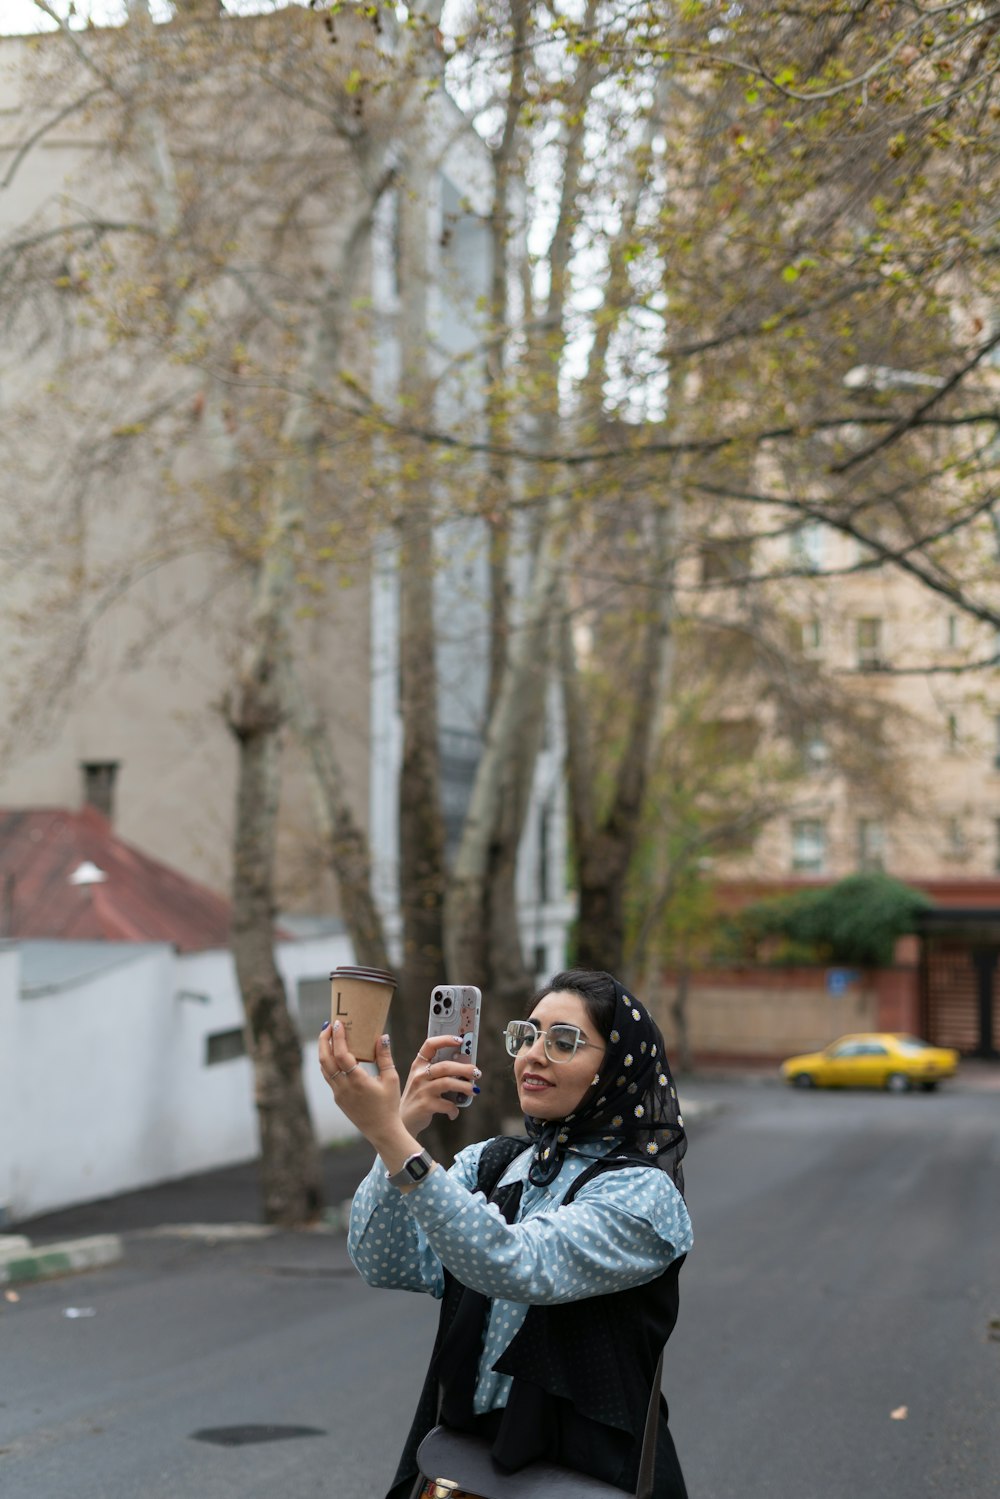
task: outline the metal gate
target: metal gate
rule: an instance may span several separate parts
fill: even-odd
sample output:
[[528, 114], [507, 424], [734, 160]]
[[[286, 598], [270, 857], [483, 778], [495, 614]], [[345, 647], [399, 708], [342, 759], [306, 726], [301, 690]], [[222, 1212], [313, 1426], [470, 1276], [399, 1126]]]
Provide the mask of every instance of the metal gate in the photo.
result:
[[940, 909], [925, 913], [921, 922], [921, 1034], [931, 1044], [955, 1048], [967, 1056], [1000, 1058], [1000, 912], [959, 912]]

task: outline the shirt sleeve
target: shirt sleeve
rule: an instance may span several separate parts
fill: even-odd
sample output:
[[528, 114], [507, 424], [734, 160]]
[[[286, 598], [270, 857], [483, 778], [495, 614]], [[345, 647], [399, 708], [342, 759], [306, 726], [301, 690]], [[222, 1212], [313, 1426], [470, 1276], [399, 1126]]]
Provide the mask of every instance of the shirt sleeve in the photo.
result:
[[472, 1194], [456, 1176], [434, 1171], [407, 1200], [407, 1207], [422, 1229], [429, 1247], [462, 1283], [489, 1296], [529, 1304], [557, 1304], [620, 1290], [652, 1280], [692, 1246], [693, 1238], [685, 1202], [668, 1176], [658, 1169], [639, 1167], [605, 1172], [584, 1186], [570, 1205], [543, 1210], [512, 1226], [479, 1194]]
[[387, 1183], [384, 1164], [377, 1156], [369, 1173], [356, 1190], [351, 1207], [347, 1247], [352, 1262], [366, 1283], [374, 1287], [401, 1289], [428, 1293], [438, 1298], [443, 1294], [444, 1282], [442, 1262], [409, 1208], [409, 1200], [418, 1195], [434, 1179], [452, 1178], [466, 1197], [475, 1187], [482, 1142], [460, 1152], [448, 1173], [437, 1170], [412, 1192], [405, 1195]]

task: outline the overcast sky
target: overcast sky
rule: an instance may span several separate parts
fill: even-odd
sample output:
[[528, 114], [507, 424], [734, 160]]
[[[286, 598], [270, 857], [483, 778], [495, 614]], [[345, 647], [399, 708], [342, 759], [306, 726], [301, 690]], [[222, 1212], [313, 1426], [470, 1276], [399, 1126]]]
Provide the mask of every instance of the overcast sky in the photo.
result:
[[[43, 29], [51, 29], [52, 25], [30, 0], [0, 0], [0, 33], [21, 33]], [[92, 7], [87, 0], [83, 0], [76, 8], [85, 14], [91, 8], [95, 20], [107, 20], [120, 8], [111, 0], [93, 0]], [[65, 13], [68, 7], [67, 0], [54, 0], [53, 8]]]
[[[0, 33], [20, 33], [52, 28], [52, 24], [34, 4], [32, 0], [0, 0]], [[126, 0], [76, 0], [73, 9], [81, 24], [86, 24], [88, 17], [100, 25], [121, 20], [126, 8]], [[229, 11], [265, 10], [278, 8], [294, 0], [225, 0]], [[170, 8], [166, 0], [153, 0], [152, 7], [154, 15], [159, 19], [167, 18]], [[65, 15], [70, 8], [72, 0], [50, 0], [53, 9]]]

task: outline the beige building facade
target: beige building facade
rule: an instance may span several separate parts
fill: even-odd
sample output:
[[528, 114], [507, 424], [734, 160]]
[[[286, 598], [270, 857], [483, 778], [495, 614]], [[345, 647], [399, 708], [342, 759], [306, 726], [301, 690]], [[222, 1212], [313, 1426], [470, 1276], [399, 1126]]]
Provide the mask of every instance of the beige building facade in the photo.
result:
[[[752, 673], [719, 712], [733, 733], [742, 725], [760, 752], [777, 749], [786, 760], [782, 808], [765, 820], [750, 844], [712, 861], [713, 872], [721, 881], [830, 881], [860, 870], [883, 870], [905, 881], [974, 881], [1000, 874], [1000, 634], [891, 564], [872, 566], [872, 557], [853, 538], [817, 521], [794, 527], [776, 511], [762, 528], [765, 539], [745, 537], [727, 542], [743, 573], [765, 577], [771, 633], [788, 632], [780, 653], [802, 707], [793, 726], [779, 719]], [[992, 523], [987, 518], [963, 533], [963, 573], [978, 573], [985, 596], [1000, 599], [994, 580], [1000, 570], [1000, 548]], [[697, 599], [698, 618], [711, 611], [739, 616], [738, 591], [722, 587]], [[690, 564], [692, 591], [697, 566]]]
[[[290, 349], [317, 313], [325, 269], [345, 242], [355, 204], [333, 128], [325, 134], [308, 99], [297, 108], [280, 89], [256, 109], [239, 95], [239, 70], [204, 69], [212, 84], [194, 98], [205, 120], [172, 119], [168, 99], [137, 110], [128, 139], [108, 139], [106, 118], [83, 109], [54, 115], [55, 87], [43, 88], [47, 67], [68, 97], [88, 81], [71, 65], [50, 63], [45, 43], [10, 38], [0, 48], [0, 265], [26, 286], [12, 334], [0, 337], [0, 445], [0, 628], [7, 643], [0, 666], [0, 807], [76, 806], [82, 797], [81, 766], [115, 766], [113, 817], [118, 834], [215, 889], [229, 889], [237, 759], [224, 714], [242, 650], [256, 537], [238, 529], [242, 517], [259, 515], [259, 484], [286, 455], [266, 399], [255, 402], [253, 369], [264, 361], [279, 393], [296, 377]], [[401, 740], [398, 694], [399, 568], [388, 503], [335, 418], [323, 430], [333, 526], [316, 523], [297, 561], [303, 584], [294, 628], [304, 696], [332, 733], [356, 814], [370, 835], [377, 894], [391, 935], [397, 930], [398, 786]], [[155, 192], [161, 128], [173, 151], [174, 183], [183, 212], [218, 213], [205, 221], [218, 240], [223, 188], [234, 196], [223, 278], [191, 309], [183, 359], [156, 358], [156, 340], [123, 325], [120, 309], [141, 308], [148, 290], [118, 281], [110, 336], [91, 285], [64, 326], [49, 311], [51, 284], [30, 288], [31, 261], [15, 247], [76, 215], [96, 221], [165, 211]], [[429, 146], [426, 298], [438, 401], [462, 403], [468, 394], [446, 371], [468, 371], [480, 335], [479, 312], [488, 282], [489, 157], [456, 107], [440, 93], [421, 105]], [[445, 817], [453, 837], [460, 824], [482, 742], [488, 671], [488, 538], [473, 522], [441, 529], [438, 670]], [[353, 264], [347, 361], [378, 400], [394, 401], [400, 377], [398, 256], [405, 188], [382, 191], [360, 264]], [[564, 887], [565, 815], [557, 721], [538, 766], [519, 868], [525, 949], [541, 972], [560, 966], [571, 909]], [[282, 910], [305, 921], [337, 917], [338, 905], [306, 757], [287, 735], [278, 844]], [[308, 13], [296, 9], [253, 21], [211, 23], [230, 50], [275, 72], [286, 35], [300, 51], [290, 72], [306, 96], [307, 67], [328, 68], [328, 34]], [[58, 278], [69, 297], [87, 256], [113, 260], [114, 237], [96, 232]], [[139, 369], [144, 402], [171, 411], [160, 432], [139, 430], [129, 369]], [[198, 372], [218, 357], [218, 329], [232, 327], [231, 381], [225, 368], [206, 398]], [[99, 418], [108, 439], [86, 481], [73, 468]], [[261, 313], [246, 348], [237, 337], [241, 305]], [[111, 32], [84, 38], [100, 54], [118, 44]], [[233, 447], [242, 443], [259, 461], [236, 470]], [[198, 175], [218, 169], [219, 192], [206, 196]], [[173, 27], [157, 27], [154, 40], [169, 50]], [[337, 23], [342, 59], [349, 23]], [[350, 489], [353, 511], [335, 504]], [[256, 176], [241, 171], [241, 150]]]
[[[816, 524], [791, 537], [790, 563], [810, 559], [816, 573], [788, 596], [805, 654], [884, 720], [887, 741], [884, 756], [872, 745], [875, 773], [868, 783], [838, 775], [828, 756], [822, 729], [804, 740], [803, 755], [808, 785], [784, 826], [770, 828], [758, 848], [758, 873], [838, 877], [857, 870], [883, 869], [899, 878], [972, 880], [1000, 872], [1000, 638], [995, 630], [890, 566], [874, 571], [847, 571], [866, 559], [854, 541]], [[993, 528], [986, 522], [964, 540], [995, 569], [1000, 565]]]
[[[159, 365], [125, 327], [100, 327], [101, 293], [62, 316], [45, 301], [52, 262], [15, 247], [70, 220], [122, 222], [136, 210], [138, 168], [128, 155], [144, 142], [108, 138], [108, 118], [78, 108], [53, 121], [52, 87], [57, 107], [87, 94], [87, 70], [52, 61], [59, 38], [0, 40], [0, 234], [8, 289], [22, 286], [19, 318], [6, 311], [0, 343], [0, 419], [4, 457], [0, 491], [3, 567], [0, 624], [6, 644], [0, 669], [0, 805], [76, 807], [83, 793], [81, 765], [116, 764], [113, 818], [120, 835], [222, 892], [229, 887], [237, 755], [225, 721], [225, 696], [236, 678], [251, 577], [212, 511], [226, 494], [219, 437], [209, 424], [197, 375], [166, 351]], [[297, 611], [298, 654], [306, 669], [305, 691], [321, 716], [336, 715], [340, 756], [358, 813], [367, 823], [371, 795], [371, 591], [366, 570], [326, 567], [310, 607]], [[281, 821], [280, 879], [284, 903], [291, 909], [337, 910], [302, 757], [289, 739]], [[332, 203], [324, 216], [310, 206], [311, 254], [318, 259], [335, 251], [343, 203]], [[129, 435], [131, 394], [136, 408], [175, 404], [175, 419], [159, 433]], [[111, 50], [113, 33], [85, 38], [98, 61]], [[171, 168], [180, 175], [191, 163], [178, 155]], [[136, 370], [137, 390], [127, 390], [130, 370]], [[77, 270], [67, 253], [67, 282]], [[115, 433], [117, 401], [123, 430]], [[361, 280], [370, 293], [370, 267]]]

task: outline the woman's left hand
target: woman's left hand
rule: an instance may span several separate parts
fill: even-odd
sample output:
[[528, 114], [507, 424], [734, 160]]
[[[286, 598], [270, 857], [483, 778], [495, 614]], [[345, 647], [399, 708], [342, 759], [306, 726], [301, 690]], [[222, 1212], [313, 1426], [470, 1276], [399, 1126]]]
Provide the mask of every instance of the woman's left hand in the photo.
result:
[[343, 1026], [339, 1021], [321, 1031], [318, 1044], [320, 1067], [340, 1109], [377, 1149], [380, 1137], [399, 1125], [400, 1082], [391, 1054], [388, 1036], [383, 1036], [376, 1049], [377, 1077], [371, 1076], [349, 1051]]

